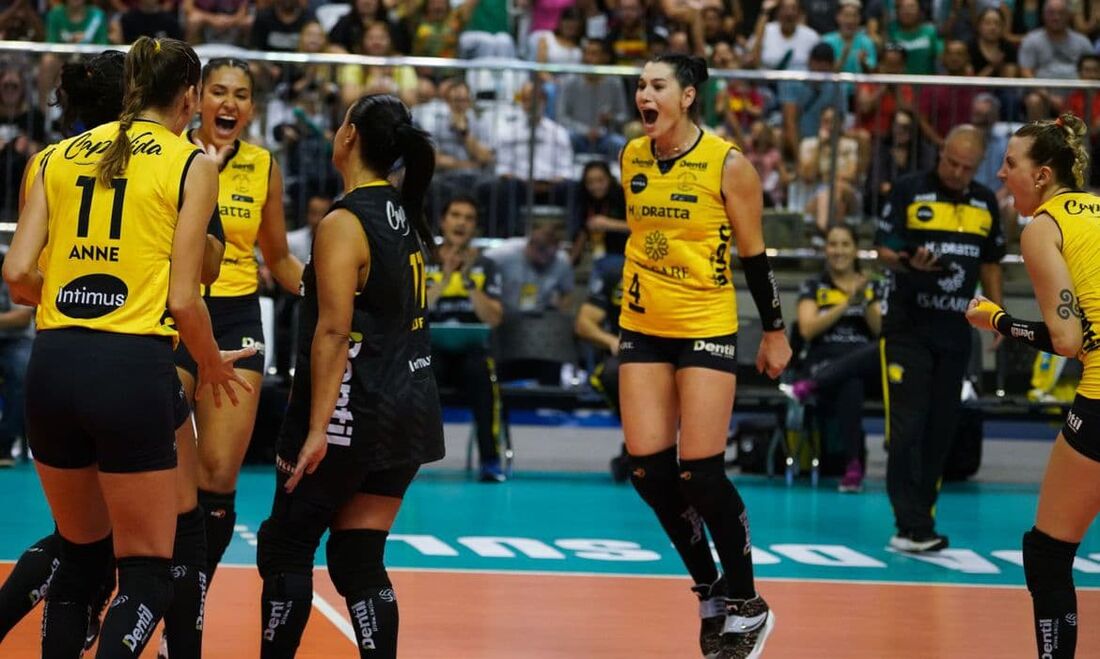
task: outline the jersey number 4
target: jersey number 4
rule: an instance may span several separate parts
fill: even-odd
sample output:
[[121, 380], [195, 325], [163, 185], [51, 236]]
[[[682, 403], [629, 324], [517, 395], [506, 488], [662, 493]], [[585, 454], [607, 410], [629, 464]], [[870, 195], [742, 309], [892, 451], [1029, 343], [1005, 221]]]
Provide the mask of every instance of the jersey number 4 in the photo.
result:
[[628, 292], [631, 299], [628, 303], [630, 310], [639, 313], [644, 314], [647, 310], [640, 304], [641, 290], [638, 274], [634, 273], [632, 277], [631, 282], [628, 288]]
[[[75, 184], [82, 189], [81, 201], [78, 215], [77, 238], [87, 238], [89, 234], [90, 215], [93, 197], [96, 185], [96, 178], [87, 176], [79, 176]], [[124, 198], [128, 179], [120, 178], [111, 180], [111, 186], [114, 192], [111, 217], [109, 238], [113, 240], [120, 240]]]

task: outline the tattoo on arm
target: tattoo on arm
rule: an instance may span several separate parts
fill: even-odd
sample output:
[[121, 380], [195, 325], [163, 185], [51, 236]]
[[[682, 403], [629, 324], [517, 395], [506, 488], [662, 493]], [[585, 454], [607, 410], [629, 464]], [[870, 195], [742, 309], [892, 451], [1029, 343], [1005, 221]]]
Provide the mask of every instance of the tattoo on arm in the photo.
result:
[[1077, 301], [1071, 291], [1067, 289], [1062, 289], [1059, 294], [1060, 304], [1055, 309], [1060, 319], [1069, 319], [1071, 316], [1079, 318], [1083, 318], [1083, 314]]

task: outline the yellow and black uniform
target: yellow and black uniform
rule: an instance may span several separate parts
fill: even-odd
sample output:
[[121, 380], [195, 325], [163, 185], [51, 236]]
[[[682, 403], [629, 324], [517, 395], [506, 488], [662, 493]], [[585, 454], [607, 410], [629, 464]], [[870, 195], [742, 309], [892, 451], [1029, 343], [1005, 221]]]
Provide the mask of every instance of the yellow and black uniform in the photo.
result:
[[[503, 405], [494, 362], [486, 346], [463, 346], [461, 350], [449, 349], [433, 341], [432, 352], [432, 366], [439, 384], [454, 388], [470, 407], [474, 417], [481, 462], [499, 461], [498, 439], [501, 435]], [[446, 282], [440, 264], [433, 262], [427, 264], [425, 275], [429, 287], [442, 286], [442, 292], [436, 303], [430, 310], [428, 318], [434, 338], [444, 330], [437, 329], [442, 325], [481, 323], [475, 312], [470, 296], [470, 286], [478, 289], [494, 300], [499, 300], [502, 292], [501, 274], [493, 261], [479, 254], [463, 278], [461, 272], [453, 272]]]
[[1062, 432], [1068, 444], [1087, 457], [1100, 461], [1100, 443], [1096, 438], [1095, 429], [1100, 427], [1100, 340], [1093, 322], [1100, 317], [1100, 208], [1100, 196], [1083, 192], [1071, 192], [1057, 195], [1039, 207], [1034, 213], [1035, 217], [1045, 214], [1051, 217], [1058, 226], [1062, 235], [1061, 252], [1069, 271], [1077, 298], [1083, 331], [1082, 347], [1078, 356], [1084, 367], [1073, 404], [1067, 416]]
[[119, 129], [114, 121], [62, 142], [40, 161], [48, 210], [48, 239], [40, 259], [44, 280], [37, 315], [38, 333], [27, 376], [28, 437], [37, 459], [53, 467], [78, 468], [97, 463], [103, 472], [130, 472], [169, 468], [175, 464], [173, 411], [178, 393], [172, 373], [172, 341], [178, 336], [166, 311], [171, 253], [186, 172], [199, 150], [157, 123], [138, 119], [128, 131], [133, 153], [123, 174], [108, 187], [97, 182], [97, 163]]
[[630, 235], [627, 243], [623, 280], [620, 355], [623, 362], [669, 362], [678, 368], [697, 366], [736, 372], [737, 309], [729, 262], [733, 233], [726, 211], [721, 186], [724, 163], [733, 145], [709, 133], [702, 133], [694, 146], [676, 159], [657, 161], [649, 137], [636, 138], [625, 147], [621, 161]]
[[[225, 250], [217, 282], [202, 290], [210, 314], [214, 335], [221, 350], [234, 350], [252, 346], [257, 348], [256, 354], [236, 362], [235, 368], [263, 372], [265, 348], [258, 296], [258, 266], [254, 250], [268, 193], [272, 164], [272, 154], [264, 148], [238, 140], [232, 148], [219, 175], [219, 195], [218, 206], [225, 238]], [[198, 367], [184, 345], [176, 351], [176, 365], [195, 376]]]
[[971, 351], [972, 331], [964, 315], [977, 286], [982, 265], [999, 263], [1005, 253], [996, 197], [990, 189], [974, 181], [960, 192], [945, 187], [934, 170], [905, 176], [896, 182], [879, 221], [875, 244], [912, 255], [922, 246], [937, 256], [939, 269], [928, 273], [909, 268], [902, 272], [888, 271], [883, 316], [882, 371], [887, 422], [886, 437], [888, 443], [887, 488], [894, 510], [899, 534], [927, 538], [934, 534], [933, 508], [938, 497], [939, 483], [959, 418], [961, 388]]

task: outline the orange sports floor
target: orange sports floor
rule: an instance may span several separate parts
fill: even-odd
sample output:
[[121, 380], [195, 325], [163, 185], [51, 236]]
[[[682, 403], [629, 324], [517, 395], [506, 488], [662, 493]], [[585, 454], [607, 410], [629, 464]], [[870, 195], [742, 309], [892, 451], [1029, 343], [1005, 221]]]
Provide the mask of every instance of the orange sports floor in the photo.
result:
[[[693, 600], [682, 579], [417, 570], [392, 573], [401, 606], [401, 658], [536, 659], [607, 659], [692, 657], [696, 621]], [[1022, 588], [773, 580], [761, 581], [760, 589], [776, 611], [777, 629], [767, 644], [767, 658], [924, 659], [936, 657], [1034, 657], [1034, 642], [1029, 630], [1030, 600]], [[208, 599], [204, 657], [241, 659], [258, 656], [260, 581], [253, 567], [225, 567], [220, 569]], [[344, 605], [321, 569], [314, 586], [323, 602], [316, 602], [298, 657], [305, 659], [357, 657]], [[37, 658], [41, 606], [12, 632], [0, 648], [4, 659]], [[1100, 624], [1083, 624], [1077, 657], [1100, 657]], [[1081, 621], [1100, 621], [1100, 592], [1091, 590], [1079, 593]], [[7, 576], [11, 564], [0, 565], [0, 578]], [[143, 657], [156, 657], [152, 644]], [[324, 614], [325, 602], [337, 623]]]

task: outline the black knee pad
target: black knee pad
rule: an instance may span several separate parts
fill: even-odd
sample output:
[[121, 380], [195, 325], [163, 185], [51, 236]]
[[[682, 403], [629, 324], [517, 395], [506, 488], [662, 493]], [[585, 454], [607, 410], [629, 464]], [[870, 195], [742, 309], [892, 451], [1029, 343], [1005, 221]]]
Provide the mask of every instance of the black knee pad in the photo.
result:
[[680, 462], [679, 485], [685, 499], [706, 517], [709, 511], [730, 505], [731, 499], [733, 507], [732, 513], [739, 516], [746, 510], [744, 504], [725, 471], [724, 453], [697, 460], [684, 460]]
[[313, 598], [313, 581], [312, 572], [307, 574], [295, 573], [284, 573], [265, 576], [263, 582], [262, 597], [268, 600], [285, 601], [289, 600], [308, 601]]
[[266, 578], [271, 575], [286, 573], [311, 574], [314, 566], [314, 556], [321, 537], [326, 530], [327, 519], [309, 519], [309, 515], [293, 515], [291, 519], [274, 512], [272, 517], [262, 523], [258, 532], [257, 557], [257, 564], [261, 577]]
[[103, 583], [112, 567], [113, 548], [110, 535], [102, 540], [86, 544], [75, 544], [61, 537], [59, 551], [60, 562], [52, 577], [49, 587], [49, 598], [61, 602], [72, 602], [91, 605], [96, 601]]
[[339, 593], [346, 598], [369, 589], [388, 588], [392, 586], [384, 564], [384, 552], [388, 531], [363, 529], [332, 531], [326, 546], [327, 561], [331, 580]]
[[198, 506], [190, 511], [177, 516], [177, 522], [172, 561], [174, 565], [197, 566], [205, 568], [207, 556], [205, 526], [203, 509]]
[[678, 478], [679, 468], [677, 460], [677, 450], [675, 446], [664, 451], [646, 456], [630, 456], [631, 474], [630, 478], [633, 485], [643, 500], [652, 507], [656, 508], [662, 505], [672, 496], [679, 502], [682, 498], [679, 492]]
[[1026, 532], [1023, 537], [1023, 559], [1026, 582], [1029, 590], [1033, 595], [1055, 591], [1073, 589], [1072, 567], [1079, 544], [1060, 541], [1033, 527], [1030, 531]]

